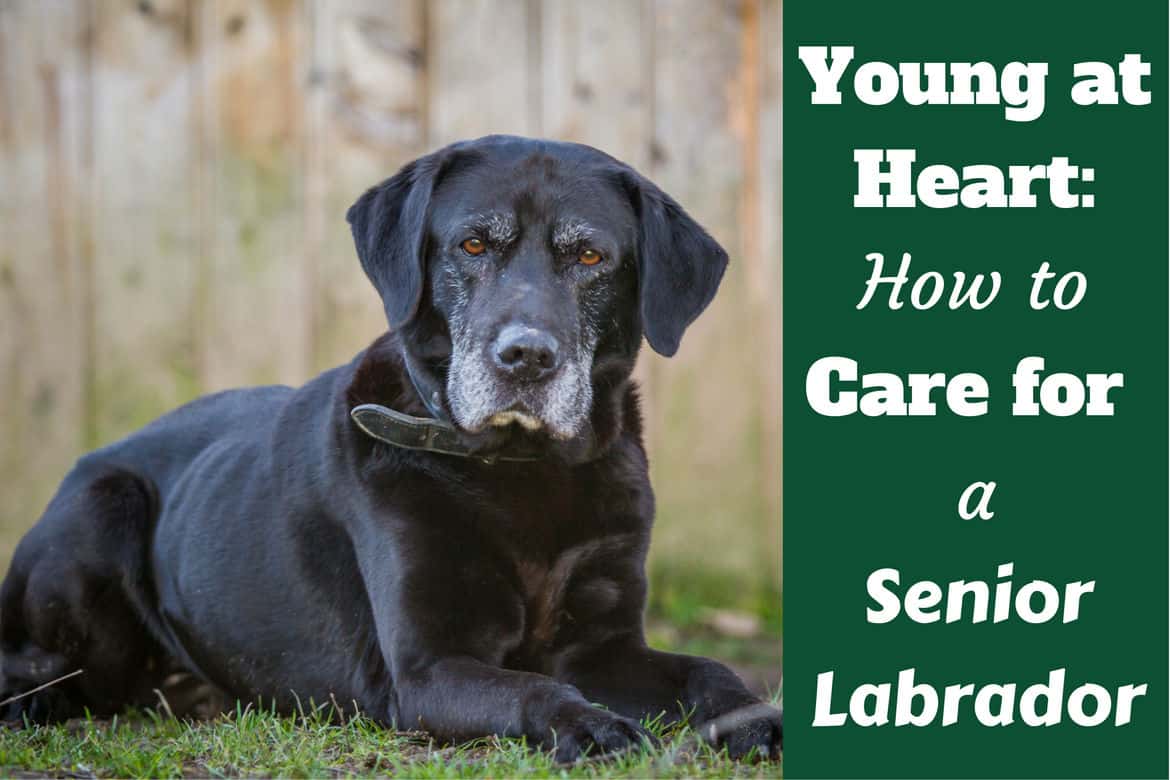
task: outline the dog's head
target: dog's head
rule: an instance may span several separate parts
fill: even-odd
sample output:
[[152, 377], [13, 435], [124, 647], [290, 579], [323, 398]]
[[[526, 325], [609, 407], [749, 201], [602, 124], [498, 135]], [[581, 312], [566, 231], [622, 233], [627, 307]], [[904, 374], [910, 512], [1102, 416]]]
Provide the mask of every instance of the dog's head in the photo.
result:
[[366, 192], [347, 213], [363, 268], [382, 297], [391, 329], [399, 332], [410, 366], [434, 377], [443, 394], [440, 404], [459, 428], [470, 434], [536, 435], [563, 442], [583, 435], [600, 388], [614, 388], [631, 370], [643, 333], [657, 353], [674, 355], [683, 333], [713, 298], [727, 263], [727, 254], [674, 200], [626, 165], [588, 146], [497, 135], [450, 146], [406, 165], [397, 175]]

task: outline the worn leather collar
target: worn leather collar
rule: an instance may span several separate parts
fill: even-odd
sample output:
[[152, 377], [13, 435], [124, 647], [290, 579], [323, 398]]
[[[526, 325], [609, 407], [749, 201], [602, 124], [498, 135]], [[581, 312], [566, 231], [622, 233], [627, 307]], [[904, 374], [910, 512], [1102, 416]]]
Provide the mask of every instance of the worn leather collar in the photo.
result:
[[474, 451], [454, 426], [444, 420], [416, 417], [376, 404], [367, 403], [355, 406], [350, 413], [351, 418], [362, 431], [373, 438], [396, 447], [473, 458], [489, 464], [499, 461], [526, 462], [538, 461], [540, 457], [534, 450], [519, 445], [485, 454]]
[[[498, 461], [513, 462], [535, 462], [543, 459], [546, 454], [532, 443], [523, 441], [485, 453], [475, 448], [469, 441], [470, 437], [458, 431], [442, 408], [439, 386], [433, 375], [407, 354], [405, 362], [406, 374], [431, 418], [417, 417], [374, 403], [356, 405], [350, 412], [351, 419], [365, 433], [375, 439], [396, 447], [475, 459], [489, 465]], [[582, 461], [594, 460], [599, 454], [592, 444], [586, 449]]]
[[474, 458], [488, 464], [498, 461], [530, 462], [541, 459], [532, 448], [513, 447], [485, 454], [476, 451], [468, 442], [468, 437], [459, 433], [442, 407], [440, 386], [434, 375], [407, 352], [404, 356], [405, 374], [431, 418], [417, 417], [381, 405], [369, 403], [358, 405], [350, 411], [351, 418], [367, 435], [393, 446], [448, 455]]

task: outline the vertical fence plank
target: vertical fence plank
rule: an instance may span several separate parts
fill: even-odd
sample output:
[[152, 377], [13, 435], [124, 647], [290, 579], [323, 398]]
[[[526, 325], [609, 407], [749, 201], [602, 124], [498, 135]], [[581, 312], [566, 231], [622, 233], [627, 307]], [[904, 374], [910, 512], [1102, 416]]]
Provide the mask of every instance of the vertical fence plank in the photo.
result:
[[386, 329], [385, 315], [375, 291], [361, 269], [345, 217], [346, 209], [366, 190], [426, 150], [425, 0], [404, 0], [394, 3], [372, 0], [340, 4], [329, 0], [313, 0], [309, 8], [313, 37], [307, 136], [307, 244], [316, 260], [314, 344], [313, 371], [320, 371], [348, 360]]
[[271, 383], [301, 383], [308, 377], [312, 324], [305, 307], [312, 275], [303, 241], [302, 63], [299, 58], [306, 40], [301, 8], [290, 0], [275, 0], [263, 4], [234, 0], [200, 3], [203, 58], [203, 146], [206, 186], [202, 228], [207, 234], [207, 278], [200, 302], [201, 374], [207, 389]]
[[429, 143], [434, 147], [458, 140], [494, 133], [539, 135], [530, 101], [536, 93], [529, 81], [538, 66], [537, 53], [532, 50], [529, 23], [535, 24], [530, 12], [538, 6], [519, 0], [436, 0], [429, 5], [431, 15], [427, 39], [428, 65], [431, 76], [429, 86]]
[[760, 504], [758, 538], [765, 541], [759, 563], [771, 583], [780, 584], [780, 374], [780, 308], [777, 300], [780, 278], [779, 208], [780, 169], [779, 118], [779, 47], [775, 45], [780, 10], [778, 0], [741, 0], [739, 25], [741, 37], [740, 68], [732, 122], [743, 151], [744, 177], [740, 190], [740, 232], [746, 294], [741, 303], [757, 336], [756, 350], [769, 359], [755, 361], [755, 373], [748, 378], [755, 386], [758, 440], [758, 485]]
[[740, 3], [732, 0], [659, 0], [655, 5], [655, 156], [653, 172], [660, 185], [674, 196], [727, 248], [732, 260], [720, 293], [706, 314], [689, 331], [676, 358], [658, 365], [655, 378], [659, 420], [653, 470], [659, 505], [655, 555], [672, 561], [701, 560], [707, 567], [747, 573], [766, 571], [769, 555], [757, 545], [729, 545], [728, 537], [761, 539], [764, 510], [761, 499], [759, 363], [767, 360], [749, 300], [750, 263], [745, 260], [742, 189], [745, 183], [744, 134], [748, 119], [742, 102], [744, 46]]
[[92, 186], [95, 378], [92, 401], [97, 445], [126, 434], [198, 394], [195, 340], [194, 300], [200, 257], [197, 176], [198, 157], [196, 40], [191, 0], [158, 0], [140, 4], [99, 1], [93, 64], [94, 178]]
[[652, 85], [644, 42], [653, 31], [644, 21], [642, 4], [625, 0], [602, 0], [585, 4], [570, 0], [550, 0], [542, 5], [540, 74], [543, 78], [542, 98], [543, 132], [550, 137], [593, 145], [639, 168], [645, 168], [649, 160]]
[[3, 84], [0, 130], [0, 292], [0, 370], [0, 560], [6, 560], [22, 532], [35, 521], [61, 478], [84, 446], [86, 422], [85, 391], [89, 369], [87, 333], [87, 266], [88, 218], [84, 202], [88, 171], [88, 69], [90, 12], [71, 3], [29, 0], [0, 4], [0, 80]]
[[761, 227], [759, 249], [763, 267], [762, 290], [767, 299], [763, 304], [763, 345], [767, 359], [762, 361], [764, 372], [763, 397], [763, 430], [764, 498], [768, 509], [766, 535], [768, 549], [774, 553], [776, 583], [782, 583], [782, 536], [783, 454], [781, 446], [783, 429], [782, 410], [782, 308], [782, 118], [781, 67], [782, 13], [781, 0], [763, 0], [759, 38], [761, 49], [761, 104], [759, 150], [761, 170], [760, 207]]

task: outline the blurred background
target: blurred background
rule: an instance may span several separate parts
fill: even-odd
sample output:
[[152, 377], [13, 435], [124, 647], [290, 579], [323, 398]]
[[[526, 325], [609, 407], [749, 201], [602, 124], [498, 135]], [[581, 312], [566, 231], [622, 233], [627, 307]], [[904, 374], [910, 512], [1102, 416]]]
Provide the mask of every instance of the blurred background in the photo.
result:
[[719, 296], [670, 361], [644, 350], [637, 372], [646, 399], [653, 478], [659, 502], [652, 557], [652, 640], [749, 664], [778, 681], [781, 619], [780, 412], [780, 0], [0, 0], [0, 567], [6, 568], [12, 550], [78, 454], [118, 438], [197, 395], [229, 387], [265, 383], [300, 384], [317, 372], [349, 360], [386, 328], [379, 300], [359, 268], [343, 213], [358, 195], [411, 159], [450, 141], [498, 132], [587, 142], [632, 164], [678, 199], [728, 250], [733, 261]]

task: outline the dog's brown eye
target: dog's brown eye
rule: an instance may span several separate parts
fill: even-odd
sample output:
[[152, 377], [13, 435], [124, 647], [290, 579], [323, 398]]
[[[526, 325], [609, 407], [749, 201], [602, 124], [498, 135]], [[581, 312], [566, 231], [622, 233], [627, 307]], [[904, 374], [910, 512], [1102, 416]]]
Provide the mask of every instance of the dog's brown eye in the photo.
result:
[[477, 238], [469, 238], [462, 242], [461, 247], [466, 253], [473, 256], [482, 254], [486, 248], [484, 242]]
[[600, 253], [590, 249], [586, 249], [579, 254], [578, 261], [582, 264], [588, 266], [594, 266], [602, 261], [603, 257]]

